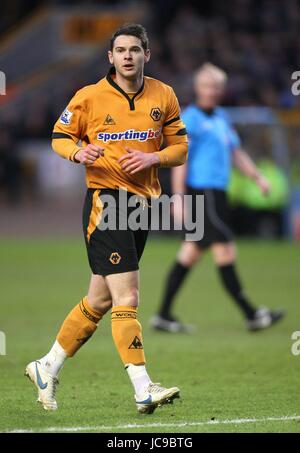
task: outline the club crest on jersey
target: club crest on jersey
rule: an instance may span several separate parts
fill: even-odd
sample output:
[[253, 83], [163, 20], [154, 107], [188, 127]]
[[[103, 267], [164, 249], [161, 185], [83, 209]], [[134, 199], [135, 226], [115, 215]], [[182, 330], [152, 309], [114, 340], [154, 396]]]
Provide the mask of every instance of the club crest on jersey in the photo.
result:
[[60, 122], [65, 125], [69, 125], [71, 121], [71, 116], [72, 118], [73, 113], [66, 108], [63, 112], [60, 117]]
[[146, 131], [139, 131], [132, 129], [121, 132], [116, 132], [112, 133], [106, 132], [99, 132], [97, 135], [97, 139], [105, 143], [111, 141], [118, 141], [125, 140], [145, 142], [145, 141], [158, 138], [161, 134], [161, 128], [157, 129], [158, 130], [149, 129]]
[[160, 107], [154, 107], [156, 108], [152, 108], [150, 114], [151, 118], [155, 121], [159, 121], [161, 119], [162, 115], [162, 113], [160, 109], [158, 108]]

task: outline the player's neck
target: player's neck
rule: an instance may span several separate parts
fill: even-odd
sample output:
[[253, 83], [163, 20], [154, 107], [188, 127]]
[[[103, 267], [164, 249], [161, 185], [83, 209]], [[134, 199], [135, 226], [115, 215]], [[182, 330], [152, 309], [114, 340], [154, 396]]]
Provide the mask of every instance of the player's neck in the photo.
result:
[[199, 102], [197, 102], [197, 104], [198, 108], [199, 108], [204, 112], [208, 114], [210, 114], [214, 112], [216, 107], [216, 106], [207, 105]]
[[124, 92], [129, 93], [136, 93], [141, 87], [143, 83], [143, 73], [139, 74], [136, 79], [130, 80], [123, 77], [118, 73], [116, 73], [115, 80], [117, 84]]

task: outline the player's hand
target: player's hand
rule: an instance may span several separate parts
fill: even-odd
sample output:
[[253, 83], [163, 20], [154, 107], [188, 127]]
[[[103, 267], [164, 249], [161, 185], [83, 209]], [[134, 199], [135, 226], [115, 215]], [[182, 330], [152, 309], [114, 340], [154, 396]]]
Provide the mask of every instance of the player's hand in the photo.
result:
[[259, 174], [256, 179], [256, 183], [260, 189], [263, 195], [267, 196], [270, 192], [271, 188], [271, 184], [270, 183], [263, 175]]
[[125, 147], [127, 154], [123, 155], [118, 161], [121, 165], [122, 170], [132, 175], [140, 171], [144, 170], [153, 166], [158, 166], [160, 162], [159, 157], [154, 153], [146, 153], [127, 147]]
[[74, 160], [77, 161], [82, 164], [88, 166], [93, 165], [96, 160], [101, 156], [104, 156], [104, 148], [92, 144], [88, 144], [85, 148], [80, 149], [74, 156]]

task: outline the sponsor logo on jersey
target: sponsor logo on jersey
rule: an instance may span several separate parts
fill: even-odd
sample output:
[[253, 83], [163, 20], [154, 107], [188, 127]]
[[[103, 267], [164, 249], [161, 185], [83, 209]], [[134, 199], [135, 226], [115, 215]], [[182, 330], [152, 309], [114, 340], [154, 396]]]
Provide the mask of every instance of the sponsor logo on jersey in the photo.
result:
[[71, 121], [71, 116], [72, 118], [73, 113], [66, 108], [60, 117], [60, 122], [65, 125], [69, 125]]
[[161, 127], [157, 130], [149, 129], [146, 131], [139, 131], [132, 129], [121, 132], [116, 132], [112, 133], [106, 132], [99, 132], [97, 135], [97, 139], [105, 143], [110, 141], [133, 140], [144, 142], [148, 140], [154, 139], [158, 138], [161, 134]]

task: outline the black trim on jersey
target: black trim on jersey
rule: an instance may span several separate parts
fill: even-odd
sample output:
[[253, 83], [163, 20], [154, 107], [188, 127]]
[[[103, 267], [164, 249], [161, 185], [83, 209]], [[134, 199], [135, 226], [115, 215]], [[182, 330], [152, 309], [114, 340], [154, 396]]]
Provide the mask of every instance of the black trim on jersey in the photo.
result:
[[164, 127], [169, 125], [172, 124], [172, 123], [177, 121], [180, 120], [180, 116], [178, 116], [164, 123]]
[[187, 135], [187, 131], [186, 128], [183, 128], [181, 129], [176, 132], [176, 135], [183, 136], [183, 135]]
[[69, 135], [65, 133], [55, 132], [53, 132], [52, 135], [52, 139], [63, 139], [68, 138], [66, 139], [71, 139], [73, 140], [72, 136]]
[[113, 66], [109, 71], [106, 77], [106, 78], [110, 85], [114, 87], [117, 90], [128, 100], [130, 108], [130, 110], [135, 110], [135, 108], [134, 99], [143, 91], [144, 87], [144, 78], [142, 84], [140, 88], [134, 95], [132, 98], [115, 82], [111, 76], [117, 72]]

